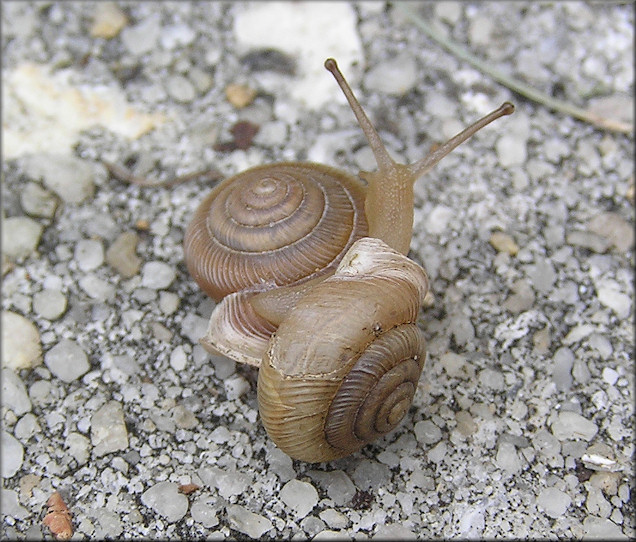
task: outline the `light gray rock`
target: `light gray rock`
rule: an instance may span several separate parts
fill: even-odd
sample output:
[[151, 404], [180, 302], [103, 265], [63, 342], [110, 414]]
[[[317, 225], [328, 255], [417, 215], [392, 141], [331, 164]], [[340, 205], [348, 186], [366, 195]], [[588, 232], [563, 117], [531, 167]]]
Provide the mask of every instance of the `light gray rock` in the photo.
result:
[[104, 261], [104, 250], [103, 245], [99, 240], [87, 239], [82, 239], [76, 243], [74, 257], [80, 269], [85, 272], [97, 269]]
[[40, 334], [37, 327], [30, 321], [21, 315], [11, 311], [3, 311], [1, 324], [2, 340], [1, 348], [2, 350], [2, 366], [15, 370], [33, 367], [41, 363], [41, 347]]
[[24, 519], [29, 515], [29, 511], [20, 504], [18, 498], [18, 493], [14, 490], [2, 488], [1, 490], [0, 501], [2, 512], [4, 516], [20, 520]]
[[94, 413], [91, 419], [91, 439], [94, 449], [94, 454], [98, 457], [114, 452], [128, 449], [128, 436], [121, 403], [112, 399]]
[[62, 339], [44, 355], [44, 362], [54, 376], [67, 383], [72, 382], [86, 373], [91, 368], [86, 354], [82, 348], [74, 341], [69, 339]]
[[122, 43], [133, 57], [143, 55], [153, 50], [157, 45], [162, 30], [159, 13], [144, 18], [140, 23], [132, 26], [125, 27], [121, 32], [121, 39]]
[[417, 422], [414, 427], [414, 432], [417, 440], [422, 444], [426, 445], [426, 446], [434, 444], [442, 438], [442, 433], [439, 427], [429, 420], [423, 420]]
[[561, 441], [571, 439], [581, 439], [589, 441], [597, 434], [598, 428], [595, 423], [574, 412], [568, 411], [562, 411], [554, 422], [551, 427], [553, 435]]
[[374, 66], [367, 72], [365, 79], [365, 85], [368, 89], [386, 94], [401, 96], [406, 94], [413, 89], [420, 79], [417, 63], [413, 55], [408, 52], [402, 52], [396, 56]]
[[24, 382], [17, 376], [13, 370], [5, 368], [2, 371], [2, 406], [10, 409], [18, 417], [30, 411], [32, 407]]
[[197, 472], [203, 483], [210, 487], [216, 487], [221, 497], [227, 499], [233, 496], [241, 494], [247, 490], [253, 479], [250, 474], [245, 473], [234, 470], [224, 470], [215, 466], [203, 466]]
[[7, 431], [3, 430], [1, 437], [0, 456], [1, 460], [0, 465], [3, 478], [9, 478], [13, 476], [18, 472], [22, 465], [24, 457], [24, 449], [21, 443]]
[[388, 466], [369, 459], [362, 459], [352, 474], [353, 481], [360, 490], [368, 490], [379, 487], [385, 487], [389, 482], [391, 478], [391, 472]]
[[142, 269], [142, 286], [149, 288], [158, 290], [167, 288], [174, 280], [176, 276], [176, 271], [172, 266], [163, 262], [155, 261], [145, 263]]
[[2, 220], [2, 250], [4, 255], [10, 259], [20, 261], [34, 254], [40, 241], [43, 230], [43, 226], [31, 218], [21, 216], [7, 218]]
[[184, 517], [188, 509], [188, 498], [183, 494], [178, 491], [178, 484], [168, 481], [164, 481], [156, 484], [145, 491], [141, 496], [141, 502], [148, 507], [171, 523], [178, 521]]
[[131, 231], [121, 233], [108, 249], [105, 256], [108, 264], [116, 270], [119, 274], [125, 278], [130, 278], [134, 276], [138, 273], [141, 266], [141, 260], [136, 254], [136, 249], [139, 238], [137, 234]]
[[307, 516], [311, 512], [318, 502], [318, 494], [315, 488], [309, 483], [293, 479], [286, 483], [282, 488], [279, 495], [280, 498], [293, 513], [296, 519], [301, 519]]
[[57, 206], [57, 200], [53, 194], [43, 188], [38, 184], [34, 182], [28, 182], [20, 194], [20, 200], [22, 208], [26, 214], [34, 217], [53, 218]]
[[558, 518], [563, 516], [571, 503], [571, 497], [566, 493], [554, 487], [542, 489], [537, 498], [537, 505], [544, 510], [547, 515], [552, 518]]
[[264, 516], [251, 512], [241, 505], [235, 504], [227, 507], [227, 516], [231, 527], [236, 530], [252, 538], [257, 539], [261, 537], [273, 528], [272, 522]]
[[28, 174], [35, 179], [42, 179], [46, 187], [56, 193], [64, 202], [74, 204], [79, 203], [93, 196], [94, 190], [94, 183], [93, 179], [95, 174], [92, 164], [70, 155], [42, 154], [36, 154], [25, 159], [25, 168]]
[[51, 321], [57, 320], [59, 318], [64, 314], [67, 306], [67, 299], [65, 295], [58, 290], [50, 289], [45, 289], [33, 295], [33, 309], [36, 314]]

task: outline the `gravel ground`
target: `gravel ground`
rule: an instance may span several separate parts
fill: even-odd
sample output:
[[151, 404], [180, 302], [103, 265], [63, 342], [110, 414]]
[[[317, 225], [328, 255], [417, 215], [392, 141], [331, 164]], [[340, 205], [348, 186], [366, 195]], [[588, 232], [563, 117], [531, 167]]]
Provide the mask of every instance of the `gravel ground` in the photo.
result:
[[[633, 316], [634, 216], [633, 135], [602, 130], [522, 98], [431, 42], [398, 5], [381, 3], [164, 3], [11, 2], [2, 2], [3, 92], [2, 279], [2, 538], [51, 537], [43, 522], [48, 498], [57, 490], [70, 509], [75, 537], [113, 538], [254, 537], [331, 539], [400, 538], [611, 538], [634, 537], [633, 474]], [[185, 227], [211, 181], [200, 179], [169, 188], [129, 185], [110, 177], [101, 159], [129, 166], [137, 177], [160, 180], [212, 167], [227, 176], [255, 164], [294, 159], [318, 160], [353, 172], [373, 166], [368, 148], [333, 79], [321, 64], [334, 55], [396, 158], [411, 161], [506, 99], [516, 103], [516, 114], [496, 122], [453, 153], [417, 184], [412, 258], [427, 267], [435, 303], [421, 312], [420, 323], [428, 339], [430, 357], [410, 412], [399, 429], [347, 459], [314, 465], [291, 460], [270, 442], [258, 418], [255, 369], [207, 355], [198, 343], [213, 305], [197, 288], [184, 267], [181, 244]], [[444, 3], [417, 4], [417, 11], [449, 37], [506, 72], [562, 100], [631, 123], [633, 110], [634, 6], [628, 3]], [[241, 120], [261, 126], [253, 141], [235, 135], [231, 129]]]

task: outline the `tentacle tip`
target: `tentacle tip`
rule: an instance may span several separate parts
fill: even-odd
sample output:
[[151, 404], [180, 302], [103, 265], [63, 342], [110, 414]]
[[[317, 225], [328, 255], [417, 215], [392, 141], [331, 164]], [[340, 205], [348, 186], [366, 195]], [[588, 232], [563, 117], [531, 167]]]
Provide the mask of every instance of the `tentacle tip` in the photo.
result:
[[325, 61], [324, 65], [327, 70], [333, 73], [338, 70], [338, 67], [336, 62], [335, 59], [331, 58], [327, 58]]
[[507, 101], [502, 104], [500, 108], [499, 108], [502, 115], [511, 115], [515, 110], [515, 105], [510, 102], [507, 102]]

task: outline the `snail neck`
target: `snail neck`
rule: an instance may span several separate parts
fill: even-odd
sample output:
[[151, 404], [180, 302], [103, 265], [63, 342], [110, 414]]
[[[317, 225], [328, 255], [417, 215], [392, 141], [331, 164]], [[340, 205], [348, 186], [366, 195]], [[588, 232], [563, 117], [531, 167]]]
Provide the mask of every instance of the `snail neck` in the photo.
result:
[[390, 168], [381, 167], [377, 172], [361, 172], [360, 174], [368, 183], [365, 205], [365, 212], [369, 226], [369, 237], [379, 238], [392, 248], [405, 255], [408, 253], [413, 230], [414, 206], [414, 194], [413, 190], [414, 178], [410, 167], [393, 162]]

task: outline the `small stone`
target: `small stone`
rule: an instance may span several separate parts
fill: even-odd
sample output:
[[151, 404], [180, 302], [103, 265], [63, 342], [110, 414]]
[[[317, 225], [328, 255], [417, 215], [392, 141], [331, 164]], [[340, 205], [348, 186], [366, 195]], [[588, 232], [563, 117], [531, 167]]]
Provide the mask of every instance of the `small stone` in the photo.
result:
[[455, 417], [457, 424], [457, 430], [463, 435], [467, 437], [475, 433], [477, 429], [477, 425], [474, 421], [470, 413], [466, 411], [460, 411], [456, 413]]
[[3, 515], [6, 518], [12, 518], [20, 520], [24, 519], [29, 516], [29, 511], [19, 503], [17, 491], [2, 488], [1, 492], [0, 503]]
[[447, 446], [445, 442], [441, 441], [433, 448], [428, 451], [427, 455], [428, 459], [434, 463], [438, 463], [442, 461], [447, 455]]
[[336, 505], [341, 506], [349, 503], [356, 493], [356, 489], [353, 483], [347, 474], [341, 470], [337, 470], [328, 472], [318, 471], [309, 471], [310, 476], [318, 482], [327, 492], [328, 497], [333, 500]]
[[208, 467], [201, 467], [197, 472], [202, 481], [208, 486], [217, 488], [220, 496], [226, 500], [233, 496], [241, 494], [246, 491], [252, 482], [252, 476], [244, 473], [233, 470], [226, 471], [220, 468], [213, 466]]
[[583, 526], [585, 530], [585, 534], [584, 539], [589, 540], [589, 539], [604, 540], [630, 540], [630, 537], [624, 535], [620, 526], [608, 519], [604, 519], [593, 516], [587, 516], [583, 522]]
[[39, 154], [31, 156], [24, 165], [28, 175], [34, 179], [42, 179], [46, 187], [56, 193], [64, 202], [73, 204], [81, 202], [93, 196], [95, 171], [90, 163], [72, 156], [51, 154]]
[[74, 258], [77, 262], [80, 269], [85, 272], [94, 270], [100, 266], [104, 261], [104, 251], [102, 243], [97, 240], [92, 240], [84, 239], [77, 242], [75, 247]]
[[327, 530], [329, 529], [319, 532], [310, 540], [315, 541], [332, 540], [336, 541], [340, 541], [344, 539], [342, 532], [334, 530]]
[[614, 311], [619, 318], [626, 318], [630, 315], [632, 299], [630, 295], [621, 291], [619, 285], [613, 281], [607, 280], [597, 286], [597, 292], [599, 301], [605, 306]]
[[184, 349], [182, 345], [178, 345], [172, 352], [170, 356], [170, 366], [176, 371], [180, 371], [184, 370], [187, 364], [187, 356]]
[[100, 2], [95, 5], [95, 12], [93, 16], [93, 22], [90, 31], [90, 35], [95, 38], [111, 39], [117, 36], [120, 32], [128, 23], [128, 19], [125, 13], [119, 8], [115, 2]]
[[5, 368], [2, 371], [2, 404], [3, 408], [9, 408], [17, 417], [30, 411], [32, 407], [24, 382], [17, 376], [13, 370]]
[[525, 164], [527, 157], [527, 149], [526, 140], [517, 136], [516, 134], [512, 133], [501, 136], [497, 142], [495, 147], [500, 165], [505, 168]]
[[499, 252], [504, 252], [511, 255], [515, 255], [519, 252], [519, 247], [511, 236], [503, 232], [499, 231], [496, 231], [491, 234], [489, 241], [492, 246]]
[[191, 516], [196, 522], [201, 523], [204, 527], [209, 528], [213, 527], [219, 524], [219, 521], [217, 515], [217, 511], [214, 505], [216, 500], [209, 496], [204, 496], [202, 497], [198, 497], [192, 505], [190, 509]]
[[503, 374], [499, 371], [493, 369], [487, 368], [480, 371], [478, 379], [479, 379], [479, 382], [488, 388], [497, 391], [503, 391], [506, 387]]
[[141, 495], [141, 502], [171, 523], [177, 522], [184, 517], [188, 509], [188, 497], [178, 491], [178, 484], [167, 481], [163, 481], [152, 486]]
[[159, 294], [159, 308], [165, 315], [169, 315], [174, 313], [179, 307], [180, 299], [178, 295], [172, 292], [160, 291]]
[[2, 367], [6, 367], [16, 371], [22, 369], [34, 367], [40, 364], [42, 351], [41, 349], [40, 334], [37, 328], [33, 323], [22, 316], [11, 311], [3, 311], [1, 323], [2, 339], [1, 349], [2, 355]]
[[142, 286], [158, 290], [167, 288], [172, 283], [176, 276], [176, 272], [173, 267], [163, 262], [155, 261], [145, 263], [142, 270]]
[[36, 314], [51, 321], [58, 319], [65, 312], [67, 305], [67, 299], [61, 291], [50, 289], [45, 289], [33, 295], [33, 309]]
[[224, 381], [224, 386], [228, 400], [235, 400], [239, 398], [250, 390], [250, 385], [248, 381], [243, 377], [239, 375], [234, 376], [229, 378]]
[[442, 439], [442, 433], [439, 427], [429, 420], [423, 420], [417, 422], [414, 427], [414, 431], [416, 438], [421, 444], [428, 445], [434, 444]]
[[90, 443], [89, 439], [77, 432], [70, 432], [66, 438], [65, 443], [67, 453], [77, 461], [78, 465], [83, 465], [89, 460], [89, 449]]
[[556, 273], [550, 261], [546, 259], [541, 259], [535, 264], [528, 267], [527, 273], [532, 285], [537, 293], [546, 294], [551, 290], [556, 280]]
[[589, 221], [587, 226], [589, 231], [606, 239], [612, 243], [618, 251], [625, 252], [631, 249], [634, 245], [634, 232], [633, 225], [631, 225], [616, 213], [610, 212], [606, 212], [595, 216]]
[[348, 525], [349, 521], [347, 517], [341, 512], [331, 508], [320, 512], [319, 516], [330, 528], [335, 529], [344, 529]]
[[417, 540], [418, 536], [405, 526], [398, 523], [388, 524], [380, 525], [371, 539], [390, 540]]
[[44, 189], [38, 184], [34, 182], [29, 182], [22, 191], [20, 195], [20, 200], [22, 208], [26, 214], [36, 217], [51, 218], [54, 216], [57, 205], [57, 200], [50, 192]]
[[166, 49], [170, 50], [176, 47], [181, 47], [190, 45], [196, 38], [196, 33], [188, 24], [175, 24], [164, 27], [162, 30], [160, 37], [161, 45]]
[[24, 457], [24, 449], [21, 443], [7, 431], [3, 430], [0, 445], [0, 465], [3, 478], [9, 478], [13, 476], [18, 472], [22, 465]]
[[234, 504], [227, 507], [227, 516], [231, 527], [236, 530], [254, 539], [258, 539], [273, 528], [272, 522], [268, 519], [258, 514], [251, 512], [241, 505]]
[[81, 289], [91, 298], [99, 302], [111, 301], [115, 295], [115, 289], [113, 285], [91, 273], [88, 273], [80, 278], [78, 283]]
[[2, 250], [4, 255], [11, 260], [22, 260], [34, 254], [40, 241], [43, 230], [43, 226], [29, 217], [11, 217], [2, 220]]
[[72, 382], [86, 373], [90, 368], [87, 355], [83, 350], [75, 341], [68, 339], [62, 339], [44, 355], [44, 362], [54, 376], [67, 383]]
[[534, 304], [536, 299], [534, 291], [528, 282], [522, 279], [516, 282], [512, 285], [512, 290], [514, 293], [507, 298], [503, 304], [504, 308], [515, 314], [517, 314], [529, 310]]
[[440, 204], [433, 208], [426, 221], [426, 229], [429, 233], [436, 234], [442, 234], [447, 230], [449, 222], [454, 218], [456, 214], [455, 211], [448, 207]]
[[520, 472], [522, 467], [521, 461], [513, 443], [503, 442], [499, 445], [497, 453], [496, 462], [499, 467], [504, 470], [510, 475], [516, 474]]
[[365, 84], [368, 89], [377, 91], [383, 94], [390, 94], [398, 96], [403, 96], [413, 89], [419, 80], [419, 72], [416, 60], [412, 54], [405, 52], [383, 62], [379, 63], [370, 69], [366, 75], [365, 80]]
[[111, 400], [94, 413], [91, 419], [91, 440], [94, 447], [94, 452], [97, 457], [103, 456], [109, 453], [127, 449], [128, 447], [128, 439], [127, 430], [124, 418], [122, 405], [117, 401]]
[[196, 92], [192, 83], [185, 77], [181, 75], [172, 75], [167, 80], [165, 84], [167, 93], [176, 101], [183, 103], [190, 103], [196, 96]]
[[353, 480], [357, 487], [362, 490], [368, 490], [380, 487], [385, 487], [389, 482], [391, 478], [391, 472], [388, 466], [382, 464], [376, 461], [367, 459], [362, 459], [355, 469], [352, 475]]
[[556, 488], [552, 487], [543, 489], [537, 498], [537, 503], [549, 517], [554, 518], [562, 517], [571, 503], [571, 499], [569, 495]]
[[551, 428], [555, 437], [561, 441], [571, 439], [576, 439], [580, 438], [589, 442], [597, 433], [599, 428], [594, 423], [588, 420], [579, 414], [569, 411], [564, 411], [559, 414], [557, 419], [552, 423]]
[[106, 251], [106, 261], [112, 267], [124, 278], [131, 278], [139, 272], [142, 260], [136, 254], [136, 249], [139, 238], [135, 232], [122, 232], [118, 237]]
[[615, 370], [608, 367], [607, 367], [603, 369], [602, 374], [603, 380], [612, 386], [615, 385], [619, 377], [619, 374]]
[[316, 490], [310, 483], [301, 481], [294, 479], [286, 483], [281, 490], [279, 496], [282, 501], [293, 511], [296, 519], [301, 519], [311, 512], [318, 502], [318, 494]]
[[228, 100], [235, 108], [241, 109], [252, 103], [257, 94], [256, 90], [245, 85], [237, 84], [234, 83], [227, 86], [225, 90], [225, 93]]
[[266, 460], [268, 463], [268, 472], [272, 472], [277, 475], [281, 482], [286, 482], [295, 477], [295, 472], [293, 466], [293, 459], [277, 447], [272, 445], [267, 447]]
[[31, 438], [35, 433], [41, 429], [37, 419], [33, 414], [27, 412], [16, 424], [14, 430], [14, 436], [20, 441], [24, 442]]
[[567, 390], [572, 386], [572, 369], [575, 357], [573, 352], [568, 347], [560, 347], [554, 354], [552, 373], [552, 377], [558, 390], [562, 391]]
[[145, 18], [138, 24], [131, 26], [126, 26], [121, 33], [121, 41], [131, 55], [135, 57], [143, 55], [152, 51], [157, 47], [162, 28], [159, 13]]
[[577, 246], [591, 250], [597, 253], [603, 253], [607, 251], [611, 244], [608, 240], [593, 233], [581, 231], [572, 231], [566, 235], [566, 242], [572, 246]]

